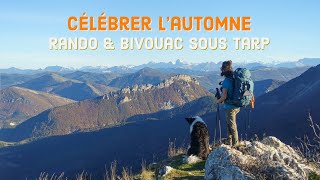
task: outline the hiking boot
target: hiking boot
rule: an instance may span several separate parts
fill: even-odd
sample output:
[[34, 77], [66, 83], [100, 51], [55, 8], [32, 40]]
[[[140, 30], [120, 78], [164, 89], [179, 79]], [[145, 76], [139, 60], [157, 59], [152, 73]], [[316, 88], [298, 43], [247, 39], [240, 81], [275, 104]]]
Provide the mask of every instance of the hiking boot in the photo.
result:
[[239, 142], [239, 143], [236, 144], [232, 146], [233, 148], [240, 151], [244, 150], [246, 146], [245, 145], [245, 144]]

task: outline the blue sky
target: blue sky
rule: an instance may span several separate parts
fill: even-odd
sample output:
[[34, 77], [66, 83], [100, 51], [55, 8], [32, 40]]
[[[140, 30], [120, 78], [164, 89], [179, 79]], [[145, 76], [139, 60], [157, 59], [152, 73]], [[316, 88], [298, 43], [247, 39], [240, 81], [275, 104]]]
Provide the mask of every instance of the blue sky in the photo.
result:
[[[291, 61], [306, 57], [320, 57], [320, 37], [319, 33], [320, 25], [320, 0], [292, 1], [281, 1], [271, 0], [263, 2], [253, 1], [227, 1], [199, 0], [195, 1], [175, 0], [148, 1], [144, 0], [93, 0], [89, 1], [63, 0], [46, 1], [42, 0], [19, 1], [15, 0], [3, 0], [0, 7], [1, 38], [0, 49], [0, 68], [14, 67], [23, 68], [40, 68], [51, 65], [59, 65], [69, 67], [141, 64], [149, 61], [166, 62], [178, 59], [194, 63], [212, 61], [216, 62], [227, 59], [244, 62], [261, 61], [265, 62], [280, 61]], [[265, 51], [236, 51], [232, 48], [226, 51], [193, 51], [186, 48], [181, 51], [159, 51], [155, 50], [129, 51], [118, 50], [112, 51], [106, 51], [101, 48], [97, 51], [50, 51], [48, 47], [48, 41], [50, 37], [96, 37], [101, 40], [105, 37], [110, 37], [116, 41], [122, 37], [182, 37], [186, 42], [191, 37], [249, 37], [269, 37], [271, 42]], [[175, 16], [251, 16], [251, 32], [225, 32], [221, 31], [203, 32], [157, 32], [156, 25], [158, 16]], [[152, 17], [154, 21], [152, 26], [155, 30], [148, 32], [70, 32], [67, 27], [67, 19], [71, 16], [79, 16], [84, 12], [97, 18], [103, 11], [108, 15], [123, 16], [144, 15]]]

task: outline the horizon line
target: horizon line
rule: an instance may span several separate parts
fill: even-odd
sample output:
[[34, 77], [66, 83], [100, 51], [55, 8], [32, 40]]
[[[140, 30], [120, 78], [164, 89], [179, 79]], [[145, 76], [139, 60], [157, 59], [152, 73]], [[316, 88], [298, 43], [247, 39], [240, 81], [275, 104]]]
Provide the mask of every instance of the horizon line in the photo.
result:
[[[224, 61], [219, 61], [215, 62], [211, 61], [199, 62], [191, 62], [182, 60], [178, 58], [179, 59], [177, 59], [173, 61], [150, 61], [136, 65], [131, 64], [117, 65], [90, 65], [78, 67], [66, 66], [55, 64], [57, 65], [48, 65], [37, 68], [21, 68], [13, 66], [1, 67], [0, 66], [0, 70], [8, 69], [15, 68], [13, 69], [26, 70], [44, 70], [49, 67], [60, 67], [72, 70], [79, 70], [86, 67], [98, 68], [99, 67], [109, 68], [116, 67], [125, 67], [132, 68], [152, 63], [156, 64], [161, 63], [165, 63], [170, 64], [168, 63], [176, 64], [178, 61], [183, 63], [187, 65], [196, 65], [208, 63], [217, 64], [221, 63]], [[242, 62], [234, 61], [234, 64], [248, 64], [259, 63], [265, 65], [277, 65], [281, 64], [299, 62], [300, 60], [309, 59], [318, 59], [320, 64], [320, 57], [303, 57], [305, 58], [301, 58], [294, 60], [278, 61], [276, 60], [268, 62], [261, 61], [246, 61]]]

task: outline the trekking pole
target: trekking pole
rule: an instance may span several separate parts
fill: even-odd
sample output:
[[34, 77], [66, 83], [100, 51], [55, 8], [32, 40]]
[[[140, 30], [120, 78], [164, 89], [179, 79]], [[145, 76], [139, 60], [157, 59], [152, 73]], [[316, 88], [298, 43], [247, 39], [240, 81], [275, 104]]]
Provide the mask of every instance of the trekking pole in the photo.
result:
[[248, 132], [248, 126], [247, 111], [247, 107], [246, 106], [241, 108], [243, 112], [242, 113], [241, 112], [244, 123], [244, 126], [245, 140], [248, 140], [248, 136], [247, 138]]
[[214, 147], [216, 144], [216, 136], [217, 122], [217, 113], [216, 115], [216, 121], [215, 125], [216, 123], [214, 130]]
[[249, 125], [248, 122], [248, 116], [246, 115], [248, 115], [247, 111], [248, 113], [247, 108], [246, 106], [244, 112], [245, 116], [246, 126], [246, 130], [247, 134], [248, 132], [247, 133]]
[[214, 135], [214, 144], [216, 144], [217, 132], [217, 128], [218, 128], [220, 124], [220, 120], [218, 119], [220, 119], [219, 115], [220, 117], [219, 110], [219, 104], [217, 103], [216, 118], [215, 128], [214, 132], [215, 130]]
[[[216, 122], [214, 132], [214, 145], [216, 145], [217, 129], [219, 125], [220, 134], [220, 138], [219, 142], [221, 143], [221, 132], [220, 117], [220, 112], [219, 103], [217, 103], [216, 118]], [[215, 96], [218, 100], [219, 98], [220, 100], [221, 96], [219, 88], [216, 88], [216, 92]]]
[[217, 105], [218, 119], [219, 133], [219, 143], [222, 144], [222, 138], [221, 125], [220, 110], [219, 104]]
[[251, 113], [251, 109], [248, 109], [247, 113], [248, 119], [248, 129], [250, 129], [251, 124], [251, 120], [250, 115]]
[[245, 111], [244, 113], [245, 109], [242, 107], [241, 107], [240, 111], [242, 118], [242, 119], [244, 122], [244, 130], [246, 133], [247, 127], [246, 129], [247, 125], [245, 114]]

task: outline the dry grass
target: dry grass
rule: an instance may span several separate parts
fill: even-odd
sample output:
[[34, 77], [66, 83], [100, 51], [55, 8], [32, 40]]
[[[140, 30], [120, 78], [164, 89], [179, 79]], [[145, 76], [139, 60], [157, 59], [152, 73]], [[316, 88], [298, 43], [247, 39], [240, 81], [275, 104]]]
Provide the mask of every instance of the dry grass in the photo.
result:
[[168, 153], [168, 157], [171, 158], [182, 154], [186, 154], [187, 152], [187, 147], [186, 149], [183, 145], [179, 147], [177, 147], [175, 141], [176, 143], [176, 140], [172, 141], [169, 139]]
[[67, 178], [64, 178], [64, 173], [59, 174], [61, 175], [52, 174], [51, 177], [48, 173], [42, 172], [39, 177], [38, 180], [62, 180]]
[[[90, 179], [91, 180], [91, 178], [92, 180], [91, 175], [90, 176], [87, 172], [83, 171], [82, 173], [76, 175], [76, 179], [79, 180], [89, 180]], [[67, 180], [67, 178], [65, 179]]]
[[303, 138], [297, 138], [299, 141], [301, 146], [297, 147], [298, 152], [302, 155], [310, 162], [314, 163], [317, 167], [319, 170], [320, 168], [320, 126], [314, 122], [310, 113], [309, 112], [308, 118], [307, 120], [312, 131], [313, 135], [314, 136], [310, 139], [306, 134]]
[[133, 180], [134, 178], [131, 167], [130, 169], [128, 168], [123, 168], [122, 173], [122, 178], [120, 179], [125, 180]]
[[[146, 162], [142, 160], [142, 166], [141, 164], [142, 169], [140, 174], [139, 177], [134, 175], [132, 171], [132, 168], [123, 167], [122, 170], [121, 175], [117, 175], [117, 165], [116, 161], [114, 161], [110, 164], [110, 168], [105, 167], [105, 172], [103, 178], [105, 180], [133, 180], [137, 179], [142, 180], [150, 180], [155, 179], [154, 176], [154, 172], [150, 171], [146, 168]], [[61, 175], [57, 175], [55, 174], [51, 175], [48, 173], [42, 172], [37, 180], [66, 180], [70, 178], [66, 177], [64, 173], [59, 174]], [[88, 180], [95, 179], [95, 178], [88, 174], [89, 173], [84, 171], [79, 174], [76, 175], [75, 179], [78, 180]]]
[[141, 166], [142, 171], [141, 169], [141, 174], [140, 176], [141, 180], [150, 180], [155, 179], [154, 176], [154, 172], [148, 170], [146, 166], [146, 163], [143, 159]]
[[105, 166], [105, 174], [104, 179], [107, 180], [115, 180], [117, 179], [116, 170], [117, 165], [116, 161], [113, 161], [110, 166], [110, 172], [108, 172], [108, 170]]
[[312, 180], [319, 180], [320, 178], [320, 172], [319, 174], [320, 168], [320, 127], [318, 124], [314, 123], [313, 119], [310, 113], [308, 114], [308, 118], [307, 120], [312, 131], [313, 135], [311, 139], [306, 135], [303, 136], [303, 138], [296, 138], [300, 141], [300, 146], [296, 147], [297, 150], [300, 155], [306, 158], [309, 163], [310, 166], [314, 168], [317, 173], [312, 171], [309, 175], [309, 179]]

